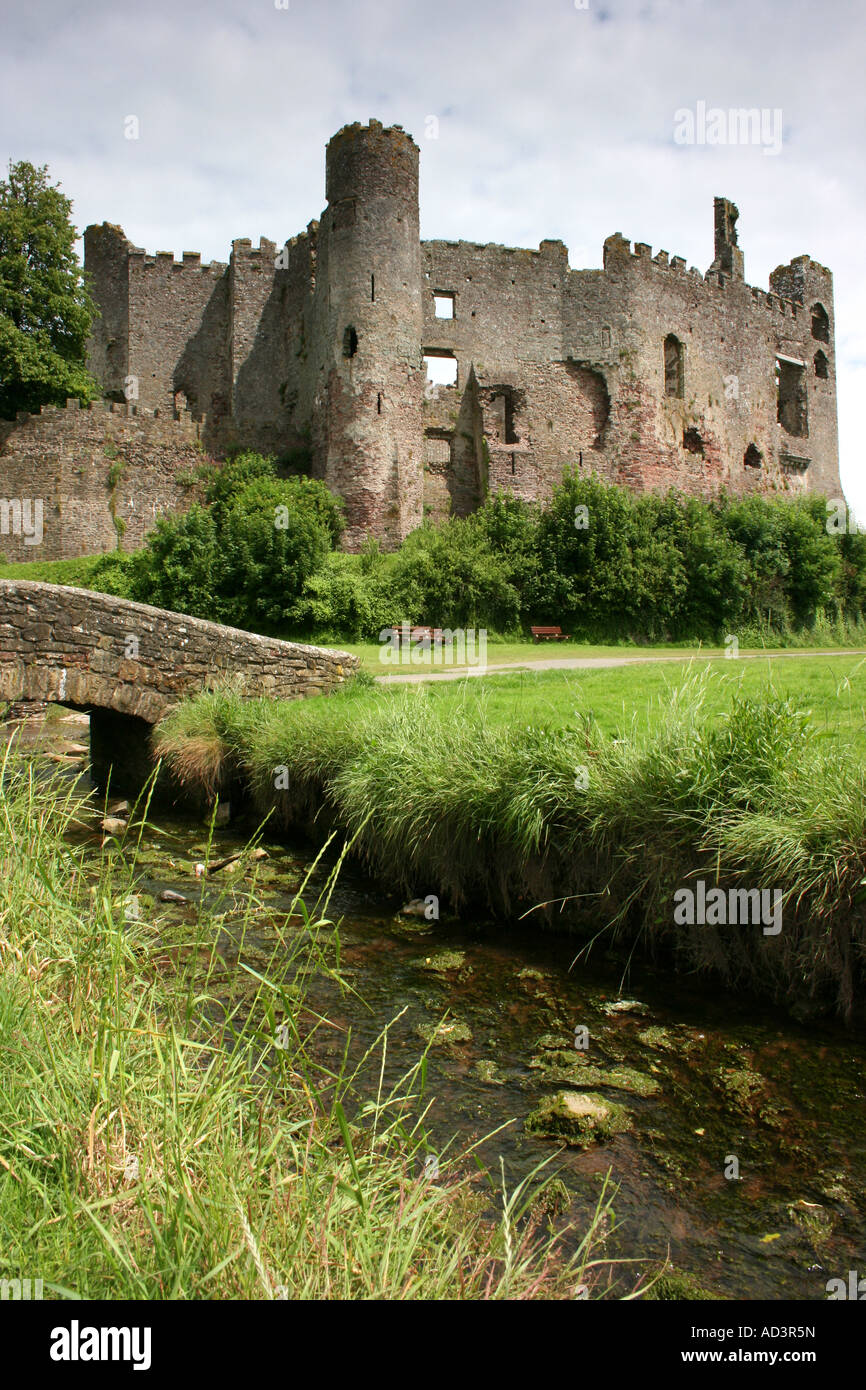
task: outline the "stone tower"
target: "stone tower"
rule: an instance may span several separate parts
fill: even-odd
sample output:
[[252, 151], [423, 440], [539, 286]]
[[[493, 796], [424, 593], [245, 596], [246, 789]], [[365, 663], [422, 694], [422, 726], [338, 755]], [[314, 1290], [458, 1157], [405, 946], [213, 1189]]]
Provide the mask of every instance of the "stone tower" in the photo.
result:
[[321, 219], [316, 287], [320, 374], [314, 433], [317, 468], [328, 485], [346, 500], [347, 530], [344, 544], [353, 549], [370, 533], [380, 535], [386, 545], [400, 542], [423, 518], [423, 462], [422, 277], [418, 193], [419, 149], [399, 125], [389, 128], [372, 119], [368, 126], [347, 125], [328, 142], [326, 166], [326, 209]]

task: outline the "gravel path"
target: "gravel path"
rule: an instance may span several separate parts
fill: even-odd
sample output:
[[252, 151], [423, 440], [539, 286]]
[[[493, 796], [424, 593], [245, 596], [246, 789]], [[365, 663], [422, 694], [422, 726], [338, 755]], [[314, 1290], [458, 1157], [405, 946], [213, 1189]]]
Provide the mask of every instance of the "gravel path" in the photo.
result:
[[[428, 681], [456, 680], [466, 677], [475, 677], [509, 671], [566, 670], [581, 670], [618, 667], [635, 664], [685, 662], [692, 658], [702, 656], [699, 652], [687, 651], [680, 655], [566, 658], [546, 658], [530, 662], [489, 663], [484, 667], [460, 667], [440, 670], [425, 666], [423, 670], [385, 675], [376, 678], [380, 684], [413, 683]], [[824, 656], [866, 656], [866, 650], [829, 650], [799, 649], [772, 653], [773, 659]], [[750, 653], [735, 658], [740, 661], [763, 659], [763, 653]]]

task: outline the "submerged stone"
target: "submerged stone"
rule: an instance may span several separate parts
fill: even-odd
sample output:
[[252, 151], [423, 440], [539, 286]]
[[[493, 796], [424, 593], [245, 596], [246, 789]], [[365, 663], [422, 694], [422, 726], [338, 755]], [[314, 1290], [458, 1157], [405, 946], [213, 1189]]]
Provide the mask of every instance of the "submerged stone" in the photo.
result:
[[621, 1066], [602, 1068], [583, 1060], [583, 1054], [573, 1049], [569, 1050], [551, 1049], [533, 1057], [529, 1064], [531, 1068], [544, 1071], [546, 1079], [559, 1082], [569, 1082], [580, 1086], [607, 1087], [628, 1091], [643, 1096], [656, 1095], [661, 1089], [660, 1083], [655, 1079], [629, 1067]]
[[585, 1148], [596, 1142], [601, 1142], [631, 1128], [631, 1117], [625, 1108], [596, 1094], [571, 1091], [560, 1091], [551, 1096], [545, 1097], [525, 1121], [526, 1130], [544, 1137], [564, 1140], [569, 1146]]
[[[465, 963], [465, 952], [444, 950], [434, 955], [423, 958], [415, 962], [417, 967], [430, 973], [445, 974], [455, 970], [462, 970]], [[463, 973], [470, 973], [471, 967]]]
[[603, 1011], [609, 1015], [623, 1014], [644, 1015], [649, 1015], [651, 1011], [648, 1006], [637, 1000], [621, 1000], [603, 1004]]
[[488, 1084], [501, 1085], [506, 1084], [507, 1078], [499, 1069], [495, 1061], [485, 1058], [477, 1060], [472, 1070], [475, 1077], [479, 1080]]
[[418, 1025], [416, 1031], [422, 1040], [433, 1045], [446, 1045], [468, 1043], [472, 1038], [472, 1031], [467, 1024], [460, 1020], [454, 1019], [439, 1023], [426, 1023]]

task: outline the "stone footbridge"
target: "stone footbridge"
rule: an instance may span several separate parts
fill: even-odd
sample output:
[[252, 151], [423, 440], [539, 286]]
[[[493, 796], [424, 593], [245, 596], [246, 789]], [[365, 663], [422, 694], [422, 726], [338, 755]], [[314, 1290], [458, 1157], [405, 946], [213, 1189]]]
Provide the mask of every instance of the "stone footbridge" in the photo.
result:
[[231, 677], [245, 696], [290, 699], [328, 693], [358, 669], [358, 658], [349, 653], [278, 640], [91, 591], [24, 580], [0, 580], [0, 702], [53, 702], [86, 712], [91, 716], [91, 758], [93, 775], [100, 784], [113, 764], [112, 785], [139, 783], [150, 767], [149, 736], [151, 728], [182, 698]]

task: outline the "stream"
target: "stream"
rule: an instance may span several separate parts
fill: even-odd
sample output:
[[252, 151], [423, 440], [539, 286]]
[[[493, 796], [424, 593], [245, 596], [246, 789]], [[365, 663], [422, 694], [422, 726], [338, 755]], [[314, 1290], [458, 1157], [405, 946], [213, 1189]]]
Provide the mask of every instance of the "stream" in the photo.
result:
[[[623, 964], [605, 955], [602, 937], [589, 960], [574, 964], [575, 941], [520, 922], [505, 925], [478, 917], [432, 921], [399, 914], [404, 900], [389, 896], [350, 863], [343, 866], [327, 914], [339, 928], [340, 973], [350, 990], [325, 973], [312, 976], [306, 1001], [334, 1026], [318, 1031], [313, 1049], [323, 1063], [338, 1064], [345, 1048], [356, 1063], [390, 1023], [384, 1069], [385, 1087], [395, 1085], [418, 1059], [431, 1036], [424, 1104], [433, 1101], [426, 1122], [431, 1152], [449, 1160], [471, 1144], [497, 1180], [501, 1162], [511, 1187], [545, 1159], [572, 1196], [563, 1218], [580, 1231], [595, 1206], [607, 1171], [615, 1185], [616, 1227], [604, 1247], [607, 1259], [671, 1264], [718, 1298], [825, 1300], [827, 1280], [866, 1272], [866, 1040], [831, 1021], [800, 1023], [761, 1001], [724, 992], [712, 983], [634, 963], [623, 981]], [[193, 900], [198, 890], [192, 867], [204, 854], [206, 830], [194, 820], [152, 812], [142, 845], [139, 889], [146, 903], [168, 888]], [[588, 1091], [627, 1107], [631, 1128], [582, 1150], [526, 1131], [524, 1122], [542, 1099], [564, 1089]], [[256, 865], [258, 909], [246, 945], [270, 954], [279, 938], [276, 926], [318, 851], [307, 842], [271, 838], [266, 831], [261, 843], [269, 856]], [[72, 773], [86, 766], [86, 718], [74, 716], [31, 722], [22, 733]], [[230, 827], [215, 832], [212, 858], [243, 848], [249, 834]], [[358, 1081], [362, 1096], [377, 1091], [383, 1051], [374, 1048]], [[612, 1293], [633, 1289], [641, 1263], [611, 1268]], [[154, 905], [161, 919], [181, 922], [196, 910], [191, 902]], [[334, 859], [317, 867], [305, 896], [311, 910]], [[221, 948], [228, 962], [236, 950], [228, 924]], [[244, 897], [241, 874], [230, 895]]]

